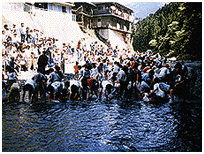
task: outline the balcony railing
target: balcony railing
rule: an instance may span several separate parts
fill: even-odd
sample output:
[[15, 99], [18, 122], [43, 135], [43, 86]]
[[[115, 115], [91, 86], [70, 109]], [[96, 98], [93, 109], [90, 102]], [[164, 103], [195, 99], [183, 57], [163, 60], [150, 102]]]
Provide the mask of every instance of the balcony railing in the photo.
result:
[[117, 31], [125, 33], [127, 33], [131, 34], [131, 30], [129, 29], [128, 31], [127, 29], [113, 26], [109, 25], [111, 24], [107, 25], [102, 25], [100, 26], [96, 25], [98, 26], [93, 26], [93, 24], [91, 24], [92, 28], [96, 29], [100, 28], [101, 29], [107, 29], [107, 28]]
[[114, 10], [113, 10], [109, 8], [101, 10], [99, 10], [95, 9], [94, 11], [94, 15], [97, 16], [101, 15], [99, 16], [107, 15], [113, 15], [117, 17], [124, 19], [122, 20], [127, 20], [131, 22], [133, 21], [133, 17], [129, 14], [124, 12], [119, 11], [118, 9]]

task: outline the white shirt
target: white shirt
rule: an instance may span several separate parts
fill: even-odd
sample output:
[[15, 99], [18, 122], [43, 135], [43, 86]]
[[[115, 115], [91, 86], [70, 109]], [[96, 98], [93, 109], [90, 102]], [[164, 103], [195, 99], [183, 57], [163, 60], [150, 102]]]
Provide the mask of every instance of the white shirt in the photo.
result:
[[19, 29], [20, 33], [25, 35], [26, 33], [26, 27], [24, 27], [26, 26], [22, 27]]
[[97, 66], [96, 68], [92, 68], [91, 71], [91, 78], [96, 78], [96, 77], [98, 73]]
[[146, 88], [150, 89], [150, 86], [144, 81], [142, 81], [141, 84], [141, 89], [146, 89]]
[[35, 84], [34, 79], [33, 81], [30, 77], [25, 83], [24, 85], [29, 84], [34, 88], [35, 88], [34, 85]]
[[118, 74], [119, 75], [119, 79], [122, 81], [126, 81], [127, 80], [127, 76], [123, 70], [120, 70]]
[[54, 56], [53, 57], [55, 60], [55, 62], [61, 62], [61, 55], [58, 51], [58, 53], [53, 53]]
[[10, 72], [12, 73], [7, 72], [8, 80], [15, 80], [16, 78], [16, 73], [14, 72]]
[[[22, 59], [26, 60], [27, 61], [30, 54], [28, 51], [23, 52], [25, 53], [21, 53], [22, 57]], [[27, 53], [26, 54], [26, 52], [27, 52]]]
[[80, 81], [74, 80], [70, 80], [70, 84], [69, 88], [70, 92], [71, 90], [72, 85], [74, 85], [78, 87], [78, 89], [81, 85], [80, 86]]
[[160, 89], [164, 91], [169, 91], [170, 89], [170, 85], [166, 84], [162, 82], [160, 82], [159, 85], [160, 85]]
[[154, 86], [154, 90], [156, 90], [155, 93], [157, 96], [164, 97], [165, 95], [164, 91], [161, 90], [159, 84], [160, 83], [156, 83]]
[[32, 51], [34, 53], [35, 57], [38, 57], [38, 52], [37, 47], [31, 47], [30, 51], [31, 49], [31, 53]]
[[159, 77], [164, 77], [168, 74], [170, 74], [170, 72], [168, 68], [164, 67], [163, 66], [160, 70]]
[[16, 37], [12, 36], [12, 42], [14, 43], [21, 42], [20, 36], [17, 35]]
[[105, 92], [106, 88], [107, 85], [110, 84], [113, 86], [112, 82], [108, 81], [109, 80], [105, 80], [103, 81], [102, 82], [103, 92]]
[[144, 73], [142, 76], [142, 78], [145, 82], [149, 77], [149, 74], [148, 73]]
[[120, 71], [120, 68], [116, 65], [114, 65], [113, 72], [117, 72], [116, 73]]

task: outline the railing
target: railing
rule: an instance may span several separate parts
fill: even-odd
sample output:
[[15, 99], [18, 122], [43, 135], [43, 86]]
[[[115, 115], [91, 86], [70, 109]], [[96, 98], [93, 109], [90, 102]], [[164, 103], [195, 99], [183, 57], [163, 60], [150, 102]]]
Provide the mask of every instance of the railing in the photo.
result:
[[96, 29], [99, 28], [108, 28], [113, 30], [120, 31], [124, 33], [131, 33], [131, 30], [127, 30], [127, 27], [125, 31], [124, 27], [123, 29], [115, 27], [116, 26], [111, 26], [110, 24], [108, 25], [101, 25], [100, 27], [98, 26], [94, 26], [92, 25], [91, 27]]
[[125, 20], [131, 21], [132, 23], [133, 19], [132, 15], [129, 14], [118, 10], [119, 9], [113, 10], [109, 8], [105, 8], [107, 9], [100, 10], [94, 9], [94, 15], [97, 15], [110, 14], [117, 16]]

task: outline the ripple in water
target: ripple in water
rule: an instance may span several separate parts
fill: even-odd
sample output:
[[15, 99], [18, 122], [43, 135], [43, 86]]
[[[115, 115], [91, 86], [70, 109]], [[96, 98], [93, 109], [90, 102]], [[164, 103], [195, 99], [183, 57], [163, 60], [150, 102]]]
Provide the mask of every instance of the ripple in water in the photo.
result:
[[59, 103], [49, 102], [45, 104], [41, 102], [32, 105], [28, 103], [19, 104], [15, 103], [13, 104], [3, 103], [2, 120], [2, 151], [47, 151], [51, 152], [58, 151], [75, 151], [79, 152], [93, 151], [97, 152], [128, 151], [201, 151], [201, 129], [202, 123], [199, 119], [201, 116], [201, 110], [200, 101], [183, 104], [179, 103], [172, 106], [168, 103], [158, 104], [145, 103], [140, 101], [130, 102], [123, 102], [115, 100], [111, 102], [104, 101], [98, 102], [90, 101], [92, 102], [75, 102], [69, 101], [65, 103]]

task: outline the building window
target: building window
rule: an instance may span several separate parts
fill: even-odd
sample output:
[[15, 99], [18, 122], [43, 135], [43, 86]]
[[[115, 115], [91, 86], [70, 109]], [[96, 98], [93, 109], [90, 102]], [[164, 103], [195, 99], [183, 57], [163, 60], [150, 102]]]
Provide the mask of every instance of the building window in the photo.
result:
[[98, 10], [103, 10], [103, 5], [99, 5], [98, 8]]
[[74, 14], [72, 14], [72, 21], [76, 21], [76, 15]]
[[47, 8], [48, 10], [48, 3], [35, 3], [35, 5], [34, 3], [35, 7], [41, 8], [46, 10]]
[[66, 9], [67, 13], [71, 13], [71, 11], [69, 7], [66, 7]]
[[62, 6], [62, 12], [64, 13], [68, 13], [66, 11], [66, 7], [64, 6]]
[[55, 5], [55, 6], [54, 10], [58, 12], [62, 12], [62, 6], [58, 5]]

